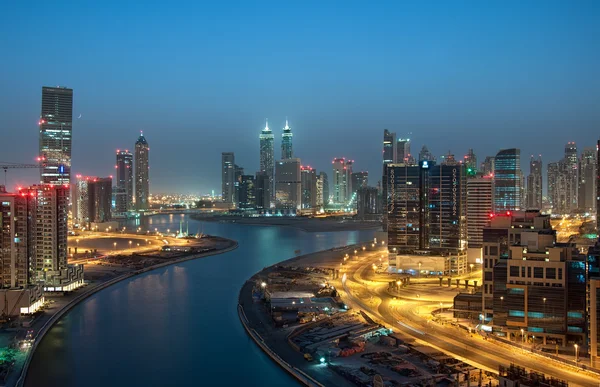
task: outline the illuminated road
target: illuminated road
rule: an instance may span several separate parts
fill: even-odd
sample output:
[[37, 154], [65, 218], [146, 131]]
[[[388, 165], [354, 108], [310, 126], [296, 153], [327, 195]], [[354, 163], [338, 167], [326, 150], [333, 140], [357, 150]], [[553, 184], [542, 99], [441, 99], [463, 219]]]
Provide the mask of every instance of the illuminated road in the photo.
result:
[[345, 283], [338, 282], [338, 288], [345, 302], [356, 309], [361, 309], [405, 334], [416, 339], [417, 343], [426, 344], [476, 367], [496, 373], [500, 365], [506, 366], [513, 363], [541, 373], [568, 381], [571, 386], [598, 386], [598, 376], [553, 361], [547, 358], [528, 353], [506, 344], [499, 344], [490, 340], [485, 340], [477, 334], [471, 335], [462, 329], [436, 323], [428, 320], [431, 311], [440, 308], [440, 300], [444, 308], [451, 306], [449, 294], [442, 294], [442, 298], [436, 297], [435, 293], [444, 288], [433, 286], [427, 292], [402, 291], [403, 297], [393, 297], [387, 292], [388, 283], [365, 280], [365, 271], [372, 270], [371, 266], [376, 260], [375, 254], [371, 253], [361, 258], [348, 261], [345, 266], [346, 278]]

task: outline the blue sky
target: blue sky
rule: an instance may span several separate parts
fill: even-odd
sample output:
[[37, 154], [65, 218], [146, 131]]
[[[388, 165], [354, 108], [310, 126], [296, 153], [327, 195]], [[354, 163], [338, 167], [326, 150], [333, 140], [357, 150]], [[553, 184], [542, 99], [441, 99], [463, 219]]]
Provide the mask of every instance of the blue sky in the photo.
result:
[[[370, 171], [370, 183], [375, 185], [380, 176], [382, 131], [385, 127], [413, 140], [412, 153], [416, 154], [424, 143], [437, 157], [449, 150], [461, 158], [472, 147], [480, 160], [506, 147], [521, 147], [525, 173], [530, 154], [542, 154], [545, 163], [561, 159], [565, 142], [576, 141], [580, 149], [594, 145], [600, 134], [600, 2], [594, 1], [418, 1], [368, 2], [343, 1], [114, 2], [13, 2], [3, 7], [0, 23], [0, 106], [2, 143], [11, 142], [0, 150], [0, 161], [29, 162], [36, 158], [41, 91], [42, 85], [60, 85], [74, 88], [75, 106], [74, 140], [73, 173], [105, 176], [113, 173], [115, 149], [131, 148], [142, 129], [151, 147], [151, 191], [207, 192], [220, 189], [220, 152], [235, 151], [237, 163], [253, 174], [258, 168], [258, 136], [266, 117], [276, 135], [276, 156], [280, 156], [280, 133], [287, 115], [293, 128], [295, 154], [306, 163], [330, 174], [331, 158], [344, 156], [355, 160], [355, 169]], [[11, 171], [9, 185], [35, 181], [35, 171]]]

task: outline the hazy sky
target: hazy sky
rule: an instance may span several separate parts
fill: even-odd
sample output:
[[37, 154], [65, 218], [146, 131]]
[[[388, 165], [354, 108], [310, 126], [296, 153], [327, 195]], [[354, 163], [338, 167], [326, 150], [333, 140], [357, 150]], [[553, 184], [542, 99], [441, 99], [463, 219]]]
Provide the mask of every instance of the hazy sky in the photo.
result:
[[[131, 148], [142, 129], [150, 145], [151, 191], [201, 192], [220, 191], [221, 151], [235, 151], [236, 162], [252, 174], [258, 169], [258, 136], [267, 117], [276, 137], [276, 157], [280, 156], [281, 129], [288, 115], [294, 134], [294, 152], [303, 162], [331, 174], [331, 159], [343, 156], [354, 159], [356, 170], [369, 170], [371, 185], [380, 180], [382, 131], [385, 127], [413, 140], [412, 153], [416, 155], [424, 143], [438, 157], [450, 150], [458, 157], [473, 147], [480, 161], [504, 147], [521, 147], [524, 169], [527, 173], [530, 154], [542, 154], [544, 162], [560, 160], [566, 141], [576, 141], [579, 147], [594, 146], [600, 131], [600, 1], [413, 1], [368, 2], [326, 1], [277, 1], [123, 2], [12, 1], [4, 5], [0, 17], [0, 161], [31, 162], [37, 156], [41, 87], [59, 85], [74, 88], [74, 116], [73, 147], [73, 173], [106, 176], [114, 172], [115, 149]], [[35, 181], [36, 170], [9, 171], [9, 186]]]

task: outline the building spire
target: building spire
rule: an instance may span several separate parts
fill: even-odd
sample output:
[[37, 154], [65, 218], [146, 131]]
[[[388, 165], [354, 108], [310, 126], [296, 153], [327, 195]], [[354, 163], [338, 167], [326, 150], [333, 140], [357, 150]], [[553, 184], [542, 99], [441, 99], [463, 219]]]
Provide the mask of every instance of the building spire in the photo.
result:
[[265, 130], [268, 131], [269, 131], [268, 122], [268, 118], [266, 119], [266, 123]]
[[288, 123], [288, 119], [286, 116], [286, 119], [285, 128], [283, 129], [288, 130], [290, 129]]

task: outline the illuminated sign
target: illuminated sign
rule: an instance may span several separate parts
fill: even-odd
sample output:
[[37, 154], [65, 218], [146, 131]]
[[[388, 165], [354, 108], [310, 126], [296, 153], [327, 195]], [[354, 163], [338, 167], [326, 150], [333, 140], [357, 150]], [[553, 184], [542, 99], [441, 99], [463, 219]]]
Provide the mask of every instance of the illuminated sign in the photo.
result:
[[65, 172], [65, 168], [63, 164], [60, 164], [58, 170], [59, 174], [64, 174]]
[[426, 160], [425, 159], [422, 163], [422, 169], [427, 169], [429, 168], [428, 161]]

